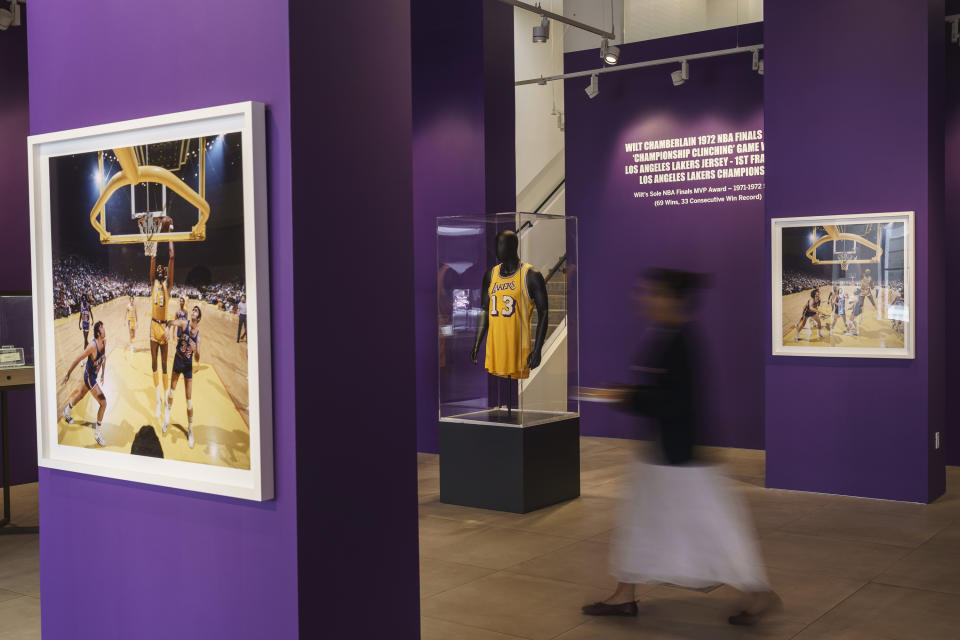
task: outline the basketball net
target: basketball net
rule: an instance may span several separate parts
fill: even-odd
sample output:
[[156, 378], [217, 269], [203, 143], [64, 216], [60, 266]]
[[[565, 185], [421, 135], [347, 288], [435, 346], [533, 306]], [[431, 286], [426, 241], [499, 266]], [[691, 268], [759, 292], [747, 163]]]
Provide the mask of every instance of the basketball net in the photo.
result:
[[850, 259], [855, 255], [854, 252], [838, 252], [837, 256], [841, 270], [846, 273]]
[[138, 225], [141, 232], [147, 236], [147, 239], [144, 243], [144, 256], [155, 257], [157, 250], [157, 242], [151, 240], [159, 225], [154, 217], [149, 213], [142, 216], [138, 219]]

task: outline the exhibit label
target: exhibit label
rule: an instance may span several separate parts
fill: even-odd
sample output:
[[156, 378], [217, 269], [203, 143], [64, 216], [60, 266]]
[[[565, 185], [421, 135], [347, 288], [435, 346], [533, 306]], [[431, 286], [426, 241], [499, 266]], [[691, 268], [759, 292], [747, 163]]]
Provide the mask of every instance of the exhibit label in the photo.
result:
[[757, 200], [762, 200], [765, 150], [762, 128], [738, 131], [729, 131], [682, 137], [659, 139], [626, 141], [624, 145], [627, 156], [624, 171], [627, 176], [636, 176], [637, 184], [641, 189], [633, 192], [633, 198], [653, 198], [655, 206], [686, 206]]

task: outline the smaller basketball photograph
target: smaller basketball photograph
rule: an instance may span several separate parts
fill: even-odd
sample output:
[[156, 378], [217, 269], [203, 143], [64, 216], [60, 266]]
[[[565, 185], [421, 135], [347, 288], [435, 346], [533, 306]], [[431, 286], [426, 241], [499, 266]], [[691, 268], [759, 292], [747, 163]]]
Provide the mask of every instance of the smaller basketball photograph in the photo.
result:
[[772, 219], [773, 329], [773, 355], [836, 357], [914, 358], [913, 212], [888, 213]]
[[44, 327], [40, 376], [44, 381], [41, 459], [100, 466], [116, 465], [124, 478], [138, 479], [136, 472], [182, 476], [174, 485], [201, 490], [219, 477], [253, 488], [259, 485], [263, 449], [264, 405], [269, 408], [269, 369], [259, 365], [270, 346], [264, 292], [267, 272], [265, 230], [255, 214], [259, 186], [254, 161], [262, 141], [252, 129], [253, 102], [234, 109], [242, 117], [192, 118], [166, 126], [136, 127], [113, 135], [69, 137], [70, 145], [50, 142], [35, 166], [42, 182], [35, 218], [42, 243], [37, 281], [37, 315]]

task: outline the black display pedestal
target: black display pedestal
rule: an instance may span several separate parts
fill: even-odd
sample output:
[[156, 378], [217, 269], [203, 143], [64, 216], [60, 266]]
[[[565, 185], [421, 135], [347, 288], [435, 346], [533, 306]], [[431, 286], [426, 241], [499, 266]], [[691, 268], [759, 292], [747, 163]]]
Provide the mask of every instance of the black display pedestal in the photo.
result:
[[579, 417], [572, 416], [523, 427], [499, 424], [441, 420], [439, 426], [440, 502], [517, 513], [525, 513], [580, 496]]
[[8, 400], [7, 391], [12, 390], [31, 388], [34, 382], [34, 368], [31, 366], [0, 370], [0, 415], [0, 449], [2, 449], [2, 478], [3, 516], [0, 520], [0, 535], [21, 534], [36, 534], [40, 530], [35, 526], [15, 526], [11, 524], [11, 506], [9, 468], [10, 469], [7, 427]]

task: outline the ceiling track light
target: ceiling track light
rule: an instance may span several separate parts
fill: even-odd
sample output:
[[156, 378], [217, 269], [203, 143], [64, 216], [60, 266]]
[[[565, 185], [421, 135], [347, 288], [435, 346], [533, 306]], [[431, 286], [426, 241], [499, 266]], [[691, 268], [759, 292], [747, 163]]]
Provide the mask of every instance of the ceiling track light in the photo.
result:
[[604, 38], [601, 43], [601, 57], [607, 65], [615, 65], [619, 62], [620, 50], [618, 46], [609, 44], [608, 39]]
[[0, 31], [5, 31], [12, 26], [15, 27], [20, 27], [20, 6], [17, 0], [10, 0], [10, 9], [0, 9]]
[[946, 22], [950, 23], [950, 44], [960, 44], [960, 14], [953, 14], [945, 16]]
[[689, 66], [687, 61], [683, 60], [681, 63], [681, 68], [671, 73], [671, 79], [674, 86], [679, 86], [685, 83], [689, 78]]
[[592, 99], [596, 97], [599, 93], [598, 82], [598, 74], [591, 74], [590, 84], [585, 88], [585, 93], [587, 94], [588, 98]]
[[758, 73], [758, 75], [764, 76], [764, 61], [760, 57], [759, 50], [755, 49], [752, 55], [752, 70]]
[[[679, 80], [685, 80], [689, 78], [689, 60], [702, 60], [732, 55], [754, 54], [755, 51], [759, 51], [757, 66], [758, 73], [762, 73], [764, 62], [762, 56], [763, 44], [717, 50], [681, 56], [623, 64], [619, 64], [615, 67], [604, 67], [549, 76], [543, 76], [515, 81], [513, 86], [517, 87], [531, 84], [544, 85], [555, 81], [579, 78], [586, 78], [592, 75], [603, 73], [612, 73], [681, 63], [681, 69], [675, 74]], [[671, 78], [675, 75], [671, 74]]]
[[545, 15], [541, 17], [540, 24], [532, 28], [532, 39], [534, 43], [544, 43], [548, 41], [550, 28], [550, 20]]
[[[519, 0], [498, 0], [505, 4], [511, 5], [520, 9], [563, 24], [595, 34], [601, 37], [613, 39], [617, 37], [612, 31], [608, 31], [586, 24], [565, 16], [561, 13], [556, 13], [543, 9], [539, 3], [535, 5]], [[543, 18], [540, 25], [543, 26]]]
[[7, 29], [11, 26], [21, 26], [21, 13], [19, 4], [19, 0], [10, 0], [9, 9], [0, 9], [0, 31], [3, 31]]

